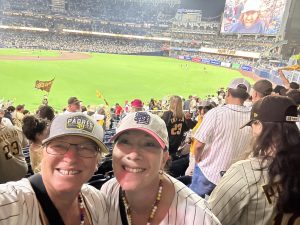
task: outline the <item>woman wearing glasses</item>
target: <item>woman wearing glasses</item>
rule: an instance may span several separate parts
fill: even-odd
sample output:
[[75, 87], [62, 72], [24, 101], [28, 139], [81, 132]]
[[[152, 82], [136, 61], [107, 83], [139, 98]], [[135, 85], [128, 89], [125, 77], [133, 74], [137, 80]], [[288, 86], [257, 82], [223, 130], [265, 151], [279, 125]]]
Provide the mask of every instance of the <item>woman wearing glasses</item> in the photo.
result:
[[37, 225], [61, 224], [62, 225], [78, 225], [107, 224], [107, 218], [105, 204], [105, 199], [101, 193], [92, 187], [85, 184], [93, 174], [97, 167], [102, 153], [107, 151], [105, 146], [102, 142], [103, 136], [103, 131], [101, 127], [89, 117], [81, 113], [60, 114], [51, 123], [49, 136], [43, 142], [43, 149], [41, 165], [41, 172], [28, 179], [23, 179], [16, 182], [11, 182], [0, 185], [0, 224]]

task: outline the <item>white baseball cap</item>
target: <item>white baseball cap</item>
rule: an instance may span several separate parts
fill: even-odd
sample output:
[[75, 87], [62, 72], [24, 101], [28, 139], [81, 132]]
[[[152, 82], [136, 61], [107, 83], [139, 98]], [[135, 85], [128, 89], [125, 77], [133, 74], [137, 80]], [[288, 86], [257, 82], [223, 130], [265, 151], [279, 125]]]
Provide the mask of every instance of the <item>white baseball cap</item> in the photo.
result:
[[251, 11], [261, 11], [261, 1], [259, 0], [248, 0], [245, 4], [243, 9], [241, 13], [243, 13]]
[[249, 82], [243, 78], [235, 78], [237, 79], [233, 79], [228, 86], [228, 88], [234, 89], [235, 90], [240, 89], [239, 86], [240, 85], [244, 85], [246, 88], [245, 92], [246, 91], [249, 95], [251, 87], [251, 86]]
[[116, 140], [119, 136], [120, 135], [126, 131], [133, 130], [138, 130], [143, 131], [152, 136], [160, 145], [163, 149], [169, 149], [168, 133], [165, 122], [158, 116], [149, 112], [144, 111], [140, 111], [138, 112], [130, 113], [125, 116], [120, 122], [117, 128], [116, 129], [116, 134], [111, 138], [111, 142], [112, 141]]

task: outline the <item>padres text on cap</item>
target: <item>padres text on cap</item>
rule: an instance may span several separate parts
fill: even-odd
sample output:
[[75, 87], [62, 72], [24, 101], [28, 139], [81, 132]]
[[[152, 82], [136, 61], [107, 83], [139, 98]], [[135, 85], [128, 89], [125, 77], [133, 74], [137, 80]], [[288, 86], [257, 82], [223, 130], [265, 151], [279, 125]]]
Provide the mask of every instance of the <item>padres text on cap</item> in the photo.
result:
[[42, 144], [45, 144], [52, 140], [56, 138], [70, 135], [75, 136], [80, 136], [88, 138], [95, 142], [99, 147], [103, 153], [107, 153], [108, 150], [102, 141], [104, 135], [103, 128], [94, 120], [90, 117], [80, 112], [69, 114], [60, 114], [55, 117], [50, 126], [50, 130], [49, 135], [46, 139], [43, 140]]
[[152, 136], [160, 145], [163, 149], [169, 149], [168, 134], [165, 122], [158, 116], [149, 112], [141, 111], [140, 112], [130, 113], [125, 116], [120, 122], [119, 125], [116, 130], [116, 134], [112, 137], [111, 141], [112, 141], [116, 140], [118, 136], [126, 131], [133, 130], [140, 130], [145, 132]]

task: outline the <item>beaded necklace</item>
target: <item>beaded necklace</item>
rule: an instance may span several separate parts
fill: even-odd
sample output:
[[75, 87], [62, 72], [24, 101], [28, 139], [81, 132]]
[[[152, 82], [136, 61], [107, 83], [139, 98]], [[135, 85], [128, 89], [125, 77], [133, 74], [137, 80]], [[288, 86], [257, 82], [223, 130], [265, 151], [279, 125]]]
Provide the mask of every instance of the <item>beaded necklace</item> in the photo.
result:
[[83, 225], [84, 223], [85, 218], [84, 211], [85, 211], [84, 207], [83, 198], [81, 193], [79, 193], [78, 198], [79, 207], [80, 211], [80, 225]]
[[[159, 202], [160, 202], [163, 188], [162, 182], [162, 178], [161, 180], [160, 178], [159, 185], [155, 201], [152, 207], [149, 217], [147, 221], [147, 225], [151, 225], [151, 223], [153, 220], [157, 211]], [[128, 201], [125, 195], [125, 191], [122, 190], [122, 197], [123, 203], [125, 207], [125, 210], [127, 215], [128, 223], [129, 225], [133, 225], [132, 218], [132, 211], [131, 206], [130, 206]]]

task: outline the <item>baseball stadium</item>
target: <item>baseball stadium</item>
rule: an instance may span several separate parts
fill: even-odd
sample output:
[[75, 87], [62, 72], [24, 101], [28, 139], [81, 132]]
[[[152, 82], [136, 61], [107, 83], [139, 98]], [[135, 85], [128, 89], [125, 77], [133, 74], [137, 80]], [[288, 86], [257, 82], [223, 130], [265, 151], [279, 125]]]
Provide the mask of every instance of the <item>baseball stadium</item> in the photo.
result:
[[0, 225], [98, 225], [197, 225], [245, 224], [254, 225], [300, 225], [300, 162], [300, 22], [300, 0], [32, 0], [0, 0]]

